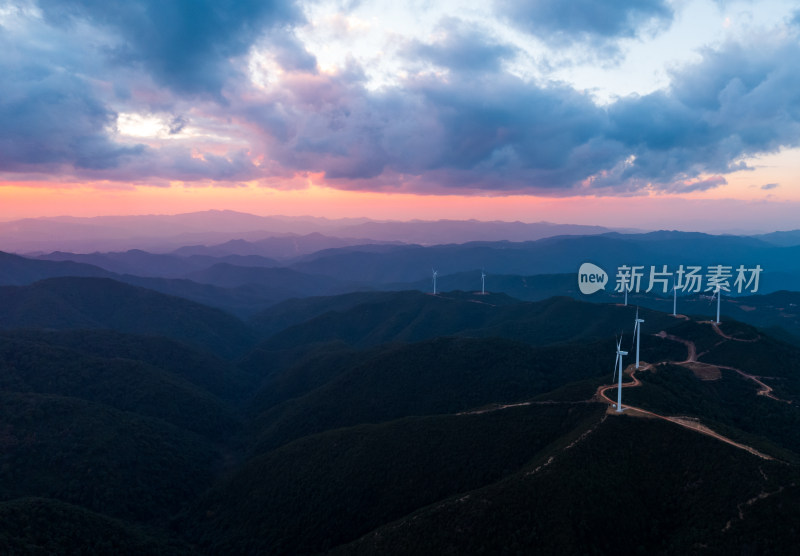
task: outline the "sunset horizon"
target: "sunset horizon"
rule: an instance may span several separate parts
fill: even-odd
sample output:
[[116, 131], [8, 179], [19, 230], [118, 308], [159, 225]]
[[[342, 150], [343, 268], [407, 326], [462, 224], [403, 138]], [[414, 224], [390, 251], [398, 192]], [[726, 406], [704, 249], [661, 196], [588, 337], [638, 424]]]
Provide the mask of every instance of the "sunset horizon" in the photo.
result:
[[135, 3], [142, 9], [103, 8], [79, 2], [8, 2], [0, 8], [0, 65], [6, 73], [0, 93], [0, 221], [39, 217], [162, 214], [227, 209], [252, 213], [407, 220], [468, 219], [581, 224], [628, 228], [758, 232], [795, 229], [800, 206], [800, 154], [797, 71], [800, 14], [790, 2], [702, 2], [683, 4], [659, 0], [598, 8], [583, 18], [546, 3], [446, 3], [403, 8], [380, 2], [249, 3], [234, 11], [220, 5], [181, 6], [163, 12], [146, 0]]

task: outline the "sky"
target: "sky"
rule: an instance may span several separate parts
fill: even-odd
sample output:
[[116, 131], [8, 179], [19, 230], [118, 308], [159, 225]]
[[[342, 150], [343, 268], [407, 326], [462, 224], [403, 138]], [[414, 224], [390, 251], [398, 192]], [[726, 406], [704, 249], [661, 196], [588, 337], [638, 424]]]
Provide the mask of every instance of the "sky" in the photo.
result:
[[255, 0], [0, 0], [0, 220], [61, 215], [166, 214], [227, 208], [263, 215], [365, 216], [382, 219], [453, 219], [514, 220], [711, 231], [768, 231], [800, 227], [800, 3], [783, 1], [553, 0], [409, 1], [331, 0], [284, 2]]

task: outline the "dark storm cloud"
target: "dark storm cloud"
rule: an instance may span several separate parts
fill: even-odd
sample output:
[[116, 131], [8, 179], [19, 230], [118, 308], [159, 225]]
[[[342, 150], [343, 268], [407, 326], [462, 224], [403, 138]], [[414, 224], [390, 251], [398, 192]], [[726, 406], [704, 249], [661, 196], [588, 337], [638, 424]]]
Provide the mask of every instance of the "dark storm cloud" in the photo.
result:
[[138, 155], [143, 151], [143, 146], [124, 146], [116, 144], [108, 138], [108, 130], [116, 123], [116, 115], [95, 97], [91, 89], [83, 79], [59, 69], [36, 63], [21, 64], [0, 56], [0, 67], [3, 77], [0, 81], [0, 170], [9, 171], [54, 170], [65, 164], [84, 169], [105, 169], [118, 167], [126, 157]]
[[[241, 53], [274, 22], [294, 21], [298, 16], [289, 8], [266, 3], [182, 2], [55, 2], [44, 0], [40, 3], [44, 19], [19, 16], [15, 29], [0, 28], [0, 171], [134, 182], [180, 180], [221, 182], [252, 179], [263, 174], [251, 161], [248, 152], [241, 150], [220, 154], [198, 154], [197, 149], [165, 145], [155, 147], [123, 141], [117, 134], [117, 109], [136, 113], [169, 112], [199, 91], [215, 98], [224, 81], [232, 76], [226, 57]], [[279, 28], [269, 37], [289, 65], [309, 67], [310, 62], [297, 52], [302, 49], [286, 28]], [[170, 135], [179, 136], [189, 121], [177, 112], [166, 125]], [[161, 90], [141, 73], [141, 69], [170, 86]], [[125, 39], [122, 47], [114, 42], [115, 35]], [[132, 64], [117, 64], [124, 57]], [[194, 108], [202, 110], [202, 104], [192, 103]]]
[[[267, 146], [271, 157], [296, 170], [324, 172], [329, 179], [372, 179], [385, 171], [416, 176], [435, 172], [440, 186], [501, 189], [569, 187], [607, 165], [609, 157], [623, 156], [619, 145], [602, 137], [608, 124], [606, 114], [587, 97], [566, 86], [533, 87], [518, 78], [500, 73], [477, 76], [468, 72], [462, 76], [456, 72], [445, 81], [430, 76], [407, 81], [403, 87], [377, 93], [368, 91], [358, 80], [349, 80], [344, 76], [313, 76], [286, 83], [280, 96], [258, 106], [247, 106], [244, 118], [257, 123], [274, 140]], [[371, 182], [347, 184], [347, 188], [371, 188]], [[460, 174], [456, 180], [447, 178], [450, 170]]]
[[496, 0], [496, 11], [513, 25], [548, 42], [560, 45], [576, 43], [587, 43], [597, 45], [610, 44], [614, 39], [639, 37], [645, 25], [652, 22], [663, 27], [669, 26], [673, 18], [673, 11], [666, 0], [632, 0], [608, 1], [584, 0]]
[[439, 66], [450, 68], [461, 71], [481, 72], [488, 71], [497, 71], [500, 67], [502, 61], [513, 57], [517, 52], [515, 48], [497, 41], [488, 36], [480, 29], [453, 18], [447, 18], [441, 22], [438, 29], [443, 38], [433, 43], [425, 43], [418, 41], [414, 41], [408, 45], [405, 53], [406, 57], [430, 62]]
[[76, 20], [84, 20], [109, 29], [123, 40], [112, 54], [116, 62], [126, 64], [141, 64], [156, 81], [181, 94], [206, 94], [221, 100], [221, 90], [224, 84], [235, 72], [229, 58], [245, 54], [256, 39], [271, 30], [280, 41], [286, 58], [302, 58], [303, 46], [286, 39], [284, 26], [300, 22], [303, 17], [293, 3], [273, 0], [38, 0], [45, 17], [52, 25], [68, 25]]
[[[645, 188], [668, 192], [684, 192], [715, 188], [726, 183], [722, 175], [745, 167], [743, 158], [800, 144], [800, 74], [796, 66], [800, 49], [791, 39], [756, 51], [732, 43], [717, 51], [706, 51], [701, 62], [672, 73], [672, 87], [648, 95], [624, 97], [606, 107], [599, 106], [588, 96], [560, 83], [531, 83], [497, 69], [478, 73], [452, 66], [446, 78], [424, 73], [408, 78], [401, 86], [376, 92], [366, 89], [357, 67], [336, 76], [313, 75], [286, 81], [281, 92], [268, 102], [246, 105], [246, 120], [257, 123], [268, 135], [268, 154], [286, 168], [324, 173], [341, 187], [370, 189], [377, 186], [368, 179], [384, 175], [401, 175], [417, 189], [533, 190], [553, 194], [608, 192], [631, 193]], [[448, 37], [433, 45], [450, 44]]]
[[623, 99], [610, 106], [609, 113], [612, 124], [608, 137], [622, 143], [637, 159], [620, 175], [621, 179], [640, 178], [665, 184], [681, 176], [695, 176], [702, 172], [726, 173], [743, 167], [742, 158], [762, 153], [776, 152], [782, 147], [800, 146], [800, 74], [797, 62], [800, 58], [800, 46], [793, 40], [770, 47], [757, 50], [731, 44], [720, 50], [706, 52], [703, 61], [673, 74], [670, 91]]
[[[592, 144], [602, 139], [602, 132], [606, 125], [606, 115], [589, 98], [568, 87], [556, 85], [536, 87], [508, 75], [496, 75], [477, 80], [467, 77], [446, 81], [428, 80], [413, 84], [411, 89], [421, 97], [427, 112], [426, 117], [435, 123], [438, 131], [438, 146], [425, 169], [436, 170], [449, 168], [474, 170], [479, 181], [489, 183], [496, 176], [508, 181], [507, 187], [519, 187], [521, 179], [536, 187], [566, 187], [603, 167], [590, 157], [584, 158], [579, 166], [574, 164], [581, 151], [597, 148]], [[405, 165], [398, 161], [399, 170], [405, 170]]]
[[176, 135], [180, 133], [184, 129], [188, 122], [188, 120], [183, 116], [175, 116], [170, 122], [168, 127], [168, 131], [170, 135]]
[[291, 33], [284, 30], [275, 33], [271, 36], [267, 46], [274, 56], [279, 65], [284, 69], [288, 71], [303, 71], [314, 72], [317, 64], [316, 58], [308, 52], [299, 40]]

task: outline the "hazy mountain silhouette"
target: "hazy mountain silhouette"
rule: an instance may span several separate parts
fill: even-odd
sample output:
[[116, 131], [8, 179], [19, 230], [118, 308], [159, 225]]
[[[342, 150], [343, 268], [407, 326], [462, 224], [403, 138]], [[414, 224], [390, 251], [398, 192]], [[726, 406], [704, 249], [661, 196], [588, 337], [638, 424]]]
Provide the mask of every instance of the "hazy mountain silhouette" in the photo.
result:
[[[262, 249], [274, 249], [289, 256], [322, 248], [373, 241], [412, 242], [428, 244], [502, 239], [527, 240], [562, 234], [591, 234], [611, 231], [603, 227], [541, 223], [458, 221], [377, 222], [364, 218], [329, 219], [316, 217], [257, 216], [240, 212], [211, 210], [202, 212], [172, 215], [106, 216], [88, 218], [66, 217], [27, 219], [0, 223], [0, 250], [22, 253], [64, 251], [83, 253], [140, 249], [163, 253], [189, 245], [215, 245], [234, 240], [264, 241]], [[290, 234], [295, 238], [280, 238]], [[354, 238], [346, 240], [336, 238]]]
[[[0, 252], [0, 285], [29, 285], [44, 278], [85, 276], [94, 277], [105, 277], [218, 308], [242, 317], [248, 317], [278, 302], [292, 297], [330, 294], [353, 289], [363, 289], [358, 285], [349, 285], [329, 277], [308, 275], [286, 268], [267, 268], [271, 265], [266, 258], [229, 256], [218, 259], [196, 256], [185, 258], [136, 252], [133, 258], [144, 263], [134, 269], [138, 274], [117, 274], [99, 267], [67, 260], [58, 262], [33, 259]], [[120, 270], [132, 269], [129, 259], [131, 252], [120, 254], [122, 261], [100, 254], [75, 256], [80, 260], [92, 261]], [[184, 278], [161, 278], [160, 274], [181, 274], [191, 268], [200, 269], [186, 273], [197, 281]], [[246, 267], [220, 262], [229, 259], [267, 265]], [[57, 255], [71, 258], [72, 254], [62, 253]], [[149, 264], [154, 260], [158, 263], [154, 266]]]
[[317, 276], [303, 273], [287, 268], [244, 267], [225, 263], [218, 263], [208, 268], [188, 274], [187, 278], [199, 283], [204, 283], [226, 288], [233, 288], [250, 284], [262, 285], [276, 291], [275, 298], [313, 294], [327, 293], [347, 290], [347, 286], [339, 280], [325, 276]]
[[[180, 278], [191, 272], [199, 270], [221, 261], [215, 260], [211, 263], [201, 260], [162, 254], [154, 254], [136, 249], [123, 252], [94, 253], [88, 254], [57, 252], [35, 257], [40, 260], [63, 261], [74, 261], [88, 264], [102, 268], [116, 274], [127, 274], [140, 276]], [[269, 262], [275, 264], [274, 260]]]
[[40, 261], [0, 251], [0, 285], [26, 285], [45, 278], [69, 276], [100, 277], [110, 276], [111, 273], [99, 267], [71, 260], [57, 261]]
[[789, 231], [778, 231], [766, 234], [763, 234], [752, 236], [760, 240], [780, 246], [795, 246], [800, 245], [800, 230], [793, 230]]
[[377, 240], [387, 240], [429, 245], [478, 241], [529, 241], [559, 235], [589, 235], [610, 232], [609, 228], [598, 226], [559, 224], [544, 222], [534, 223], [468, 220], [464, 221], [454, 220], [443, 220], [433, 221], [414, 220], [405, 222], [367, 222], [338, 228], [336, 233], [340, 235], [370, 238]]
[[320, 250], [377, 243], [373, 240], [361, 238], [356, 239], [327, 236], [316, 232], [305, 235], [294, 234], [277, 237], [271, 237], [255, 241], [233, 240], [217, 245], [205, 246], [201, 245], [184, 247], [177, 249], [173, 253], [180, 256], [201, 255], [219, 257], [234, 255], [245, 256], [257, 256], [275, 259], [289, 259], [316, 252]]
[[116, 330], [122, 332], [162, 335], [191, 343], [227, 357], [241, 353], [250, 343], [250, 333], [243, 323], [227, 313], [180, 298], [102, 278], [52, 278], [27, 286], [0, 286], [0, 328], [31, 328], [64, 329], [95, 328]]
[[431, 268], [436, 268], [442, 277], [456, 273], [483, 269], [490, 274], [536, 275], [541, 274], [576, 273], [581, 263], [589, 261], [612, 270], [624, 264], [662, 267], [666, 265], [674, 270], [679, 264], [706, 266], [720, 264], [754, 266], [758, 264], [766, 271], [761, 288], [770, 291], [785, 288], [785, 283], [772, 283], [766, 278], [771, 274], [787, 273], [796, 278], [800, 273], [800, 247], [778, 247], [750, 237], [722, 236], [676, 232], [655, 232], [650, 234], [579, 236], [552, 237], [533, 242], [478, 242], [448, 245], [398, 247], [387, 252], [350, 249], [321, 251], [293, 263], [292, 268], [314, 274], [323, 274], [345, 280], [392, 283], [424, 280], [430, 277]]

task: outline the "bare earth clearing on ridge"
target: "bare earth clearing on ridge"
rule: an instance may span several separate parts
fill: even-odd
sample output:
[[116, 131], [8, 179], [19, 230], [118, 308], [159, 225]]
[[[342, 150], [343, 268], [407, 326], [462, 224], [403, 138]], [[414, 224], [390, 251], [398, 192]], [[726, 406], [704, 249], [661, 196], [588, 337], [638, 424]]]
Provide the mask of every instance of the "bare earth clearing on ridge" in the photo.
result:
[[[623, 375], [628, 375], [633, 381], [622, 383], [623, 388], [641, 387], [642, 383], [636, 375], [637, 372], [657, 372], [657, 367], [669, 363], [685, 367], [701, 380], [719, 380], [722, 376], [721, 369], [730, 370], [756, 383], [760, 387], [756, 394], [784, 403], [791, 403], [791, 401], [779, 399], [772, 394], [772, 388], [758, 379], [770, 377], [757, 377], [734, 367], [710, 364], [697, 361], [698, 354], [695, 343], [662, 331], [654, 336], [679, 342], [687, 345], [687, 358], [683, 361], [663, 361], [653, 364], [640, 361], [640, 368], [636, 369], [632, 363], [623, 370]], [[702, 423], [699, 418], [683, 416], [666, 416], [645, 409], [623, 404], [624, 414], [637, 417], [661, 419], [698, 433], [715, 438], [730, 445], [746, 451], [765, 460], [773, 460], [774, 458], [751, 447], [733, 440], [718, 433]], [[572, 401], [532, 401], [490, 406], [476, 410], [459, 413], [459, 415], [477, 415], [516, 407], [547, 404], [575, 404], [599, 401], [609, 404], [607, 415], [617, 415], [616, 402], [607, 395], [607, 392], [617, 389], [618, 384], [600, 386], [593, 397], [586, 400]], [[758, 340], [734, 338], [723, 333], [717, 325], [709, 322], [717, 334], [723, 337], [725, 341], [754, 342]], [[569, 449], [587, 435], [593, 428], [565, 449]], [[554, 459], [550, 458], [541, 468], [548, 466]], [[541, 469], [537, 468], [533, 473]]]

